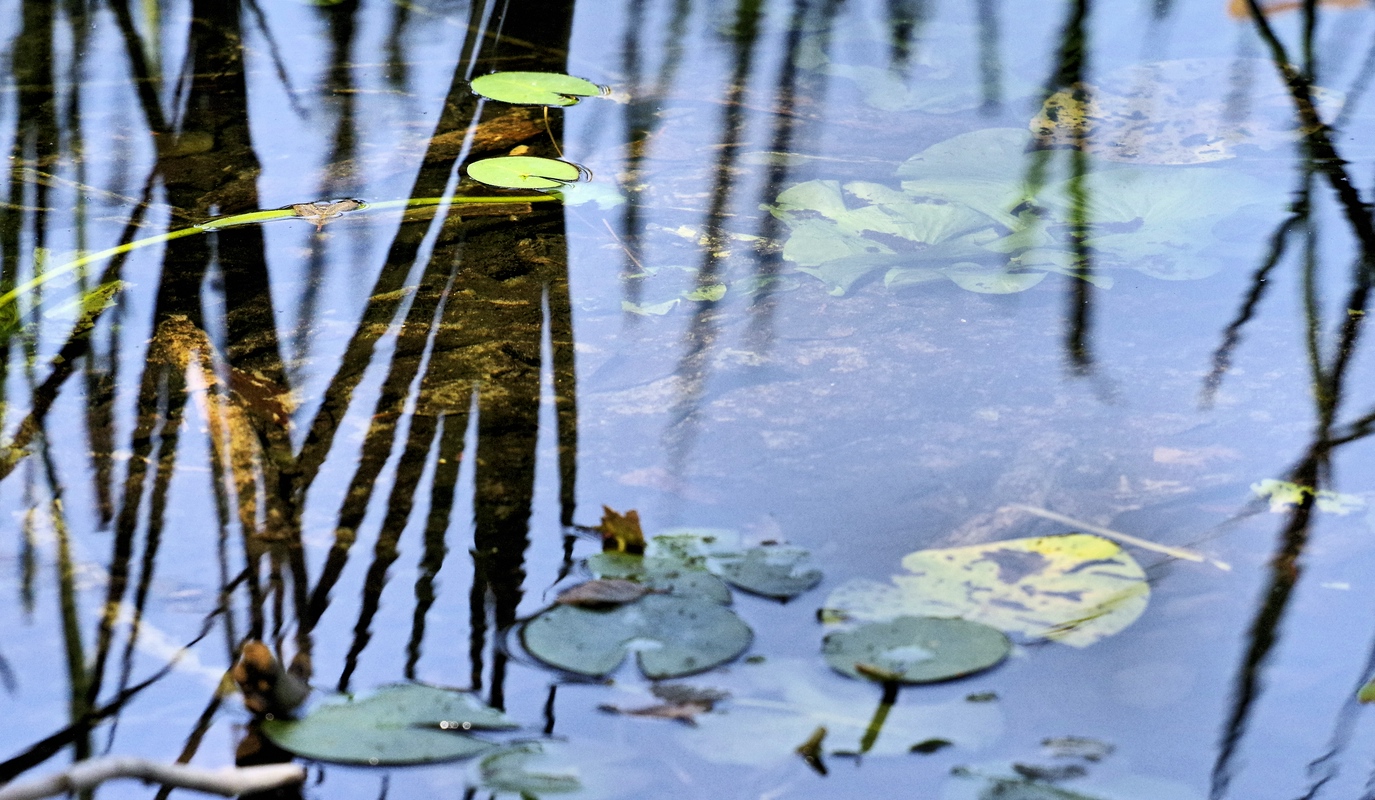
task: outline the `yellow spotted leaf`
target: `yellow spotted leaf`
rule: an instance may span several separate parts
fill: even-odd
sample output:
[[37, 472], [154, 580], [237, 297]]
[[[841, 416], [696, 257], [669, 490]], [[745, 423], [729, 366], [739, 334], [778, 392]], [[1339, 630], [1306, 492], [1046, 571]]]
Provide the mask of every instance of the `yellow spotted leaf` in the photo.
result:
[[889, 584], [854, 580], [833, 591], [821, 613], [825, 621], [887, 621], [903, 615], [961, 618], [979, 622], [1005, 631], [1082, 647], [1123, 630], [1139, 617], [1149, 601], [1149, 587], [1142, 567], [1115, 542], [1095, 535], [1077, 533], [1064, 535], [1019, 539], [965, 547], [914, 551], [901, 562], [909, 574], [896, 575]]

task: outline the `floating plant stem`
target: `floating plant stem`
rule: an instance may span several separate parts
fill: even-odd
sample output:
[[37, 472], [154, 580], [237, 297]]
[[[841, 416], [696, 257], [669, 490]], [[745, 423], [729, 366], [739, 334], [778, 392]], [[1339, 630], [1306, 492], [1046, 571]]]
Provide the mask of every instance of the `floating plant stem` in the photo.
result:
[[[20, 296], [81, 267], [139, 249], [190, 236], [246, 225], [263, 223], [283, 219], [306, 219], [294, 206], [285, 208], [255, 211], [215, 218], [192, 226], [137, 240], [111, 248], [82, 256], [50, 269], [0, 295], [0, 309], [11, 304]], [[419, 198], [359, 204], [351, 213], [436, 206], [444, 204], [467, 205], [558, 202], [559, 198], [548, 193], [510, 196], [462, 196]]]
[[867, 753], [873, 746], [877, 740], [890, 711], [897, 701], [900, 684], [897, 680], [884, 680], [883, 685], [883, 693], [879, 704], [865, 731], [860, 743], [860, 754]]
[[1201, 563], [1208, 563], [1224, 571], [1231, 571], [1231, 566], [1224, 562], [1209, 558], [1193, 550], [1164, 545], [1066, 516], [1038, 507], [1021, 504], [1011, 504], [1010, 507], [1084, 530], [1124, 544], [1132, 545], [1176, 558]]

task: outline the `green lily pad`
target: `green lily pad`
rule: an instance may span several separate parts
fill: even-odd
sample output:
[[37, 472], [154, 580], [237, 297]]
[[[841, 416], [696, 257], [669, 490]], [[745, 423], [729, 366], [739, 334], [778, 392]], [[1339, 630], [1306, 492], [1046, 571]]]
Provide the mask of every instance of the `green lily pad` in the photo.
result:
[[597, 578], [630, 580], [639, 582], [653, 590], [680, 596], [694, 596], [724, 605], [731, 603], [731, 591], [721, 578], [707, 571], [704, 566], [694, 566], [674, 558], [647, 557], [615, 552], [602, 552], [590, 556], [586, 562], [587, 569]]
[[988, 669], [1004, 660], [1010, 651], [1011, 645], [1006, 635], [994, 628], [969, 620], [925, 617], [900, 617], [886, 623], [869, 623], [852, 630], [835, 632], [826, 636], [823, 643], [823, 656], [834, 669], [853, 678], [890, 680], [913, 684], [938, 682], [966, 676]]
[[543, 612], [526, 622], [521, 631], [523, 644], [529, 653], [545, 664], [579, 674], [598, 677], [610, 674], [623, 662], [628, 651], [635, 651], [641, 671], [650, 679], [672, 678], [701, 672], [736, 658], [748, 647], [753, 637], [750, 628], [725, 606], [701, 598], [654, 594], [610, 610], [596, 610], [560, 605]]
[[473, 79], [470, 84], [474, 93], [487, 98], [514, 104], [553, 106], [569, 106], [577, 103], [583, 97], [600, 96], [603, 88], [587, 80], [559, 73], [515, 71], [508, 71], [489, 74]]
[[843, 584], [829, 596], [822, 611], [823, 621], [890, 621], [903, 616], [956, 617], [981, 622], [1001, 630], [1083, 647], [1118, 632], [1136, 620], [1147, 606], [1150, 590], [1142, 567], [1116, 543], [1098, 536], [1080, 533], [1002, 541], [973, 546], [918, 551], [905, 556], [902, 563], [910, 574], [895, 576], [891, 584], [859, 580]]
[[369, 697], [356, 700], [349, 696], [324, 703], [300, 720], [267, 720], [261, 730], [276, 745], [299, 756], [323, 762], [371, 765], [400, 765], [432, 763], [469, 757], [489, 751], [496, 746], [462, 732], [477, 730], [508, 730], [519, 726], [500, 711], [486, 706], [470, 693], [414, 684], [400, 684], [381, 688]]
[[533, 156], [505, 156], [480, 160], [467, 165], [468, 175], [474, 180], [493, 186], [505, 188], [556, 189], [578, 180], [581, 174], [579, 168], [570, 162]]
[[811, 555], [806, 549], [783, 546], [763, 546], [749, 549], [739, 556], [720, 559], [718, 569], [721, 577], [731, 584], [752, 593], [776, 599], [788, 599], [804, 593], [819, 584], [823, 576], [821, 571], [805, 566]]

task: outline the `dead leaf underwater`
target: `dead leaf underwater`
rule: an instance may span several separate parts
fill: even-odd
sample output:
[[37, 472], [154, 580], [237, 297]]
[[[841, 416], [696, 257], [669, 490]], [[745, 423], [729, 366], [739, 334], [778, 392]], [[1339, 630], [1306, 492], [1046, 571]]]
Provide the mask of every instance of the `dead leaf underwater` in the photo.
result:
[[906, 616], [959, 618], [979, 622], [1003, 631], [1083, 647], [1123, 630], [1138, 618], [1147, 606], [1150, 592], [1143, 568], [1116, 543], [1093, 534], [1074, 534], [1018, 539], [958, 548], [923, 550], [905, 556], [902, 563], [909, 573], [895, 576], [889, 584], [866, 580], [851, 581], [832, 592], [821, 611], [826, 622], [887, 621]]

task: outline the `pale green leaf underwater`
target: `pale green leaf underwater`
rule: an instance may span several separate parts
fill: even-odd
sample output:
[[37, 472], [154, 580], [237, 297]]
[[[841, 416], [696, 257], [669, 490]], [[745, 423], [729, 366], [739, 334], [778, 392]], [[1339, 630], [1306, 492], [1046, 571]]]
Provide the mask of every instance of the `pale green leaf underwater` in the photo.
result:
[[[1055, 152], [1028, 153], [1032, 137], [1026, 130], [993, 128], [962, 134], [927, 148], [898, 167], [901, 188], [865, 181], [812, 180], [785, 189], [768, 209], [789, 227], [782, 258], [825, 283], [830, 293], [841, 297], [881, 270], [887, 289], [910, 288], [943, 277], [971, 292], [1005, 294], [1029, 290], [1053, 272], [1110, 289], [1113, 270], [1130, 269], [1159, 280], [1193, 280], [1211, 276], [1235, 256], [1233, 247], [1214, 232], [1222, 220], [1267, 220], [1280, 210], [1280, 196], [1260, 179], [1239, 171], [1210, 167], [1127, 167], [1093, 162], [1083, 178], [1047, 177], [1044, 186], [1027, 182], [1037, 158], [1051, 166]], [[1081, 224], [1085, 235], [1073, 246], [1069, 233]]]

